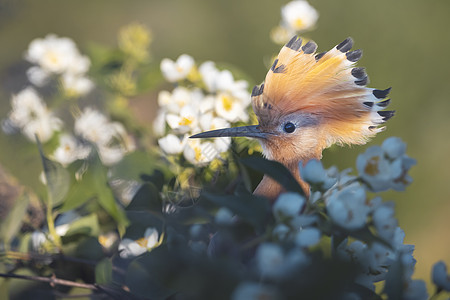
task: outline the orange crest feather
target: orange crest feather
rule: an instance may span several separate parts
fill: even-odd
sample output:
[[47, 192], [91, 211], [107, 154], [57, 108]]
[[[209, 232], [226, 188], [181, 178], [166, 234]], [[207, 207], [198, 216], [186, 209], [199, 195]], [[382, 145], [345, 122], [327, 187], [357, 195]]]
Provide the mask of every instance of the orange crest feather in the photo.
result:
[[320, 117], [326, 133], [326, 145], [329, 146], [334, 143], [345, 144], [363, 144], [371, 137], [385, 128], [380, 125], [393, 116], [394, 111], [381, 111], [389, 104], [389, 100], [384, 100], [391, 89], [379, 90], [365, 87], [368, 81], [364, 68], [354, 68], [355, 63], [362, 57], [362, 50], [349, 51], [354, 43], [350, 37], [326, 53], [315, 54], [317, 46], [312, 40], [302, 46], [302, 38], [295, 37], [282, 48], [277, 58], [269, 71], [263, 84], [254, 88], [252, 94], [252, 104], [260, 124], [268, 124], [281, 115], [297, 112], [306, 112]]

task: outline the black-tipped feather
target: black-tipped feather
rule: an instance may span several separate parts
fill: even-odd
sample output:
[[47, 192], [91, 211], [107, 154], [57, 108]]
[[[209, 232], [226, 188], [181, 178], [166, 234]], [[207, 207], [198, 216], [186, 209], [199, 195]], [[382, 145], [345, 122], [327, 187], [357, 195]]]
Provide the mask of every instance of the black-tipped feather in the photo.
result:
[[347, 52], [346, 55], [347, 59], [352, 62], [357, 62], [362, 56], [362, 50], [358, 49], [359, 50], [350, 51], [352, 52]]
[[390, 103], [391, 99], [386, 99], [388, 100], [385, 100], [376, 104], [380, 107], [386, 108], [384, 107], [387, 107]]
[[370, 108], [373, 107], [374, 103], [372, 102], [363, 102], [364, 105]]
[[264, 83], [260, 85], [262, 86], [259, 86], [255, 85], [252, 91], [251, 97], [252, 95], [252, 97], [261, 95], [263, 93], [264, 89], [264, 84]]
[[395, 111], [379, 111], [377, 112], [383, 119], [383, 121], [386, 121], [393, 117], [395, 113]]
[[356, 78], [361, 79], [365, 77], [367, 77], [367, 75], [365, 69], [366, 68], [360, 67], [356, 67], [358, 68], [354, 68], [351, 70], [351, 74]]
[[286, 65], [281, 64], [281, 65], [277, 67], [278, 59], [276, 59], [273, 64], [271, 68], [271, 70], [275, 73], [283, 73], [286, 69]]
[[379, 90], [377, 89], [373, 90], [373, 94], [376, 98], [381, 99], [382, 99], [386, 98], [389, 93], [391, 89], [391, 87], [388, 88], [384, 90]]
[[308, 41], [302, 48], [303, 52], [306, 54], [311, 54], [315, 52], [317, 48], [317, 44], [313, 41]]
[[348, 51], [352, 48], [353, 44], [353, 41], [350, 37], [346, 39], [338, 45], [336, 46], [337, 50], [339, 50], [344, 53]]
[[356, 84], [360, 86], [364, 86], [367, 85], [368, 81], [369, 83], [369, 79], [367, 76], [365, 77], [355, 81], [355, 85]]
[[299, 51], [300, 48], [302, 44], [302, 39], [299, 37], [298, 36], [294, 36], [285, 46], [295, 51]]
[[315, 57], [316, 62], [320, 60], [327, 52], [321, 52], [323, 53], [316, 54]]

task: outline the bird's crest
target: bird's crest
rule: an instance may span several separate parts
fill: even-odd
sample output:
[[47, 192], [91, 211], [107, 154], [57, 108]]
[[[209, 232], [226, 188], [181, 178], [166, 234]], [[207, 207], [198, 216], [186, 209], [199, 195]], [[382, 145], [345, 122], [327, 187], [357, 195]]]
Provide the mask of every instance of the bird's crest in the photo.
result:
[[384, 100], [391, 89], [381, 90], [367, 88], [368, 78], [364, 68], [353, 67], [363, 54], [361, 50], [350, 51], [353, 44], [352, 38], [348, 38], [329, 51], [316, 54], [317, 46], [312, 40], [302, 45], [302, 39], [295, 35], [281, 50], [269, 71], [263, 84], [254, 87], [252, 94], [252, 104], [260, 125], [268, 124], [280, 116], [300, 111], [318, 116], [327, 135], [325, 139], [328, 146], [334, 143], [345, 144], [363, 144], [371, 137], [385, 128], [380, 125], [393, 116], [394, 111], [381, 111], [388, 105], [390, 100]]

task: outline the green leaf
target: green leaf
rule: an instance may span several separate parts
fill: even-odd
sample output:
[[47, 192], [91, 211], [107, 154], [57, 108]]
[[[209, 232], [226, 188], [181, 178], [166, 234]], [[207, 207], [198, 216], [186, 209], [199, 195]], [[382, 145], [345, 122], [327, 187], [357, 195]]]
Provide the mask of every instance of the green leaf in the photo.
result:
[[139, 181], [142, 175], [147, 174], [153, 173], [156, 168], [164, 170], [168, 168], [163, 165], [157, 162], [161, 160], [158, 157], [147, 152], [140, 151], [136, 151], [124, 157], [120, 162], [115, 165], [110, 169], [110, 173], [112, 178], [116, 178]]
[[4, 242], [7, 246], [11, 241], [19, 230], [22, 224], [23, 217], [26, 213], [27, 208], [30, 201], [30, 196], [25, 191], [21, 196], [17, 198], [14, 205], [6, 216], [6, 218], [1, 221], [0, 226], [0, 240]]
[[156, 188], [152, 183], [149, 182], [142, 185], [126, 209], [127, 211], [138, 210], [148, 210], [160, 213], [162, 210], [162, 201], [159, 192]]
[[95, 278], [96, 284], [107, 284], [111, 282], [112, 282], [112, 263], [110, 259], [109, 258], [105, 258], [102, 260], [96, 265], [95, 270]]
[[246, 157], [240, 160], [245, 165], [251, 168], [264, 173], [282, 185], [286, 190], [298, 193], [304, 196], [304, 192], [297, 181], [286, 167], [280, 163], [275, 161], [271, 161], [257, 156]]
[[97, 216], [94, 212], [93, 214], [88, 215], [78, 219], [72, 222], [65, 236], [75, 235], [80, 234], [84, 235], [97, 237], [100, 233], [100, 229], [98, 220]]
[[164, 247], [159, 247], [148, 253], [141, 256], [132, 262], [129, 266], [126, 273], [126, 286], [128, 286], [133, 294], [139, 296], [150, 299], [166, 299], [175, 292], [167, 287], [166, 282], [171, 274], [173, 274], [176, 267], [176, 257], [169, 257], [167, 251]]
[[120, 227], [124, 227], [129, 223], [124, 212], [117, 202], [111, 189], [108, 183], [107, 170], [102, 164], [98, 156], [94, 153], [89, 159], [80, 165], [76, 164], [69, 167], [75, 172], [80, 174], [80, 180], [73, 183], [63, 204], [59, 209], [60, 212], [64, 212], [79, 207], [91, 199], [96, 199], [102, 208], [113, 218], [117, 221]]
[[69, 189], [70, 183], [70, 178], [69, 174], [65, 168], [60, 164], [49, 159], [43, 154], [42, 146], [37, 138], [38, 147], [44, 171], [44, 175], [46, 180], [46, 184], [48, 193], [47, 202], [46, 204], [52, 207], [52, 208], [61, 204], [65, 197]]
[[90, 165], [90, 169], [92, 176], [92, 180], [93, 188], [95, 192], [98, 202], [106, 212], [118, 222], [120, 226], [124, 227], [129, 223], [124, 212], [119, 206], [115, 199], [112, 191], [108, 183], [107, 172], [106, 168], [102, 164], [97, 154], [93, 160], [92, 160]]

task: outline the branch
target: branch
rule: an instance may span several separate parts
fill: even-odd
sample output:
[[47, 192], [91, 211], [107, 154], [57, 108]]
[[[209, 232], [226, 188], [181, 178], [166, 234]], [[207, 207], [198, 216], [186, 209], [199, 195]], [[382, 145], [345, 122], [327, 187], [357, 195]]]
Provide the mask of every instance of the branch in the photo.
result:
[[4, 273], [0, 273], [0, 277], [8, 278], [12, 278], [28, 280], [43, 282], [47, 282], [48, 283], [53, 287], [57, 285], [62, 285], [66, 286], [82, 288], [87, 289], [98, 291], [104, 291], [101, 287], [96, 284], [89, 284], [70, 281], [68, 280], [60, 279], [53, 277], [32, 276], [26, 275], [8, 274]]

